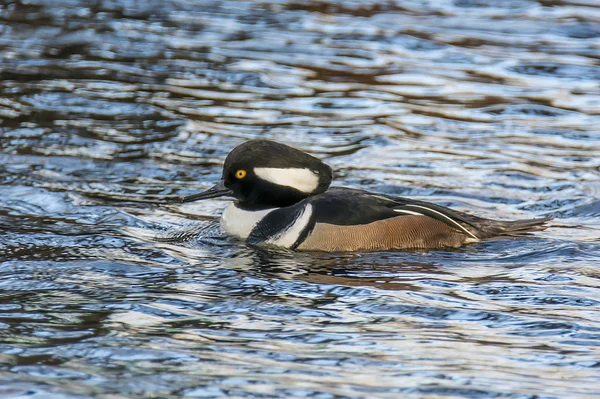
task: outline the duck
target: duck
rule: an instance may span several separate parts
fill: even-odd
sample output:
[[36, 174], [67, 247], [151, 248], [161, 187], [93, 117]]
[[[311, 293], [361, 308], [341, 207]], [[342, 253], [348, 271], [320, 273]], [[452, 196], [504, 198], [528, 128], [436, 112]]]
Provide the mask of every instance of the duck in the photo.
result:
[[182, 203], [227, 196], [234, 199], [222, 212], [219, 225], [224, 233], [253, 245], [282, 247], [290, 250], [328, 252], [387, 251], [456, 248], [496, 237], [521, 235], [546, 229], [550, 217], [510, 221], [495, 220], [476, 216], [429, 202], [344, 187], [331, 187], [333, 176], [332, 168], [317, 158], [291, 146], [267, 139], [252, 139], [237, 146], [226, 156], [220, 181], [206, 191], [182, 197]]

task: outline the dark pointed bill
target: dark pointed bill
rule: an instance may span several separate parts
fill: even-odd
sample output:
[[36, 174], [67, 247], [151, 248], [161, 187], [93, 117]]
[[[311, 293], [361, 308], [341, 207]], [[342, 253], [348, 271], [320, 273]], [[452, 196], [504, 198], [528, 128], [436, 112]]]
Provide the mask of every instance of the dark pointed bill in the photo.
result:
[[221, 181], [209, 189], [203, 192], [186, 196], [181, 199], [182, 202], [189, 202], [219, 197], [224, 196], [232, 196], [232, 191], [225, 187], [223, 181]]

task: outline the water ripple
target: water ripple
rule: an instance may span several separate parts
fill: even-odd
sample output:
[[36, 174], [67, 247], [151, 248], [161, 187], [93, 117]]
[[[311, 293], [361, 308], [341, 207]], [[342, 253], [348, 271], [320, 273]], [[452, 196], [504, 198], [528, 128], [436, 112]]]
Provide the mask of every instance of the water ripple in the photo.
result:
[[[0, 5], [0, 397], [38, 399], [183, 397], [340, 398], [592, 398], [600, 395], [598, 386], [600, 215], [600, 147], [597, 128], [600, 122], [599, 7], [592, 1], [469, 0], [437, 1], [145, 1], [34, 0]], [[230, 148], [253, 137], [279, 140], [315, 154], [333, 166], [336, 184], [428, 200], [485, 216], [504, 219], [554, 216], [553, 228], [530, 237], [495, 240], [455, 250], [356, 254], [304, 254], [253, 248], [226, 237], [218, 230], [216, 218], [226, 201], [179, 204], [179, 197], [206, 189], [219, 179], [221, 165]]]

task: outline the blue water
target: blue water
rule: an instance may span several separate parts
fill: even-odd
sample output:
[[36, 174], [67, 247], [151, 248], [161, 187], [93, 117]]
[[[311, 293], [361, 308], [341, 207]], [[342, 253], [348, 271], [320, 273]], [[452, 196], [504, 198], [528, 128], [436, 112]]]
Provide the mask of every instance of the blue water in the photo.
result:
[[[237, 1], [31, 1], [0, 4], [0, 399], [155, 398], [597, 398], [600, 391], [600, 5], [593, 1]], [[509, 219], [555, 216], [550, 229], [527, 238], [494, 240], [456, 250], [334, 254], [293, 253], [248, 247], [219, 233], [218, 218], [226, 200], [179, 204], [178, 197], [206, 189], [219, 178], [223, 159], [234, 145], [255, 137], [273, 138], [317, 155], [334, 168], [335, 184], [427, 200], [486, 217]]]

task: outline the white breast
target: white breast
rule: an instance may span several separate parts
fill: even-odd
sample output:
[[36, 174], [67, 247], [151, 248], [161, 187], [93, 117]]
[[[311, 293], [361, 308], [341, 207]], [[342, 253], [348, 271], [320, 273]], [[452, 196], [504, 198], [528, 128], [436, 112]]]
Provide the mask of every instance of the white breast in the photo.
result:
[[242, 239], [246, 239], [259, 221], [276, 208], [267, 209], [258, 211], [249, 211], [238, 208], [235, 203], [230, 203], [225, 209], [221, 217], [220, 224], [222, 231], [229, 235], [235, 236]]

